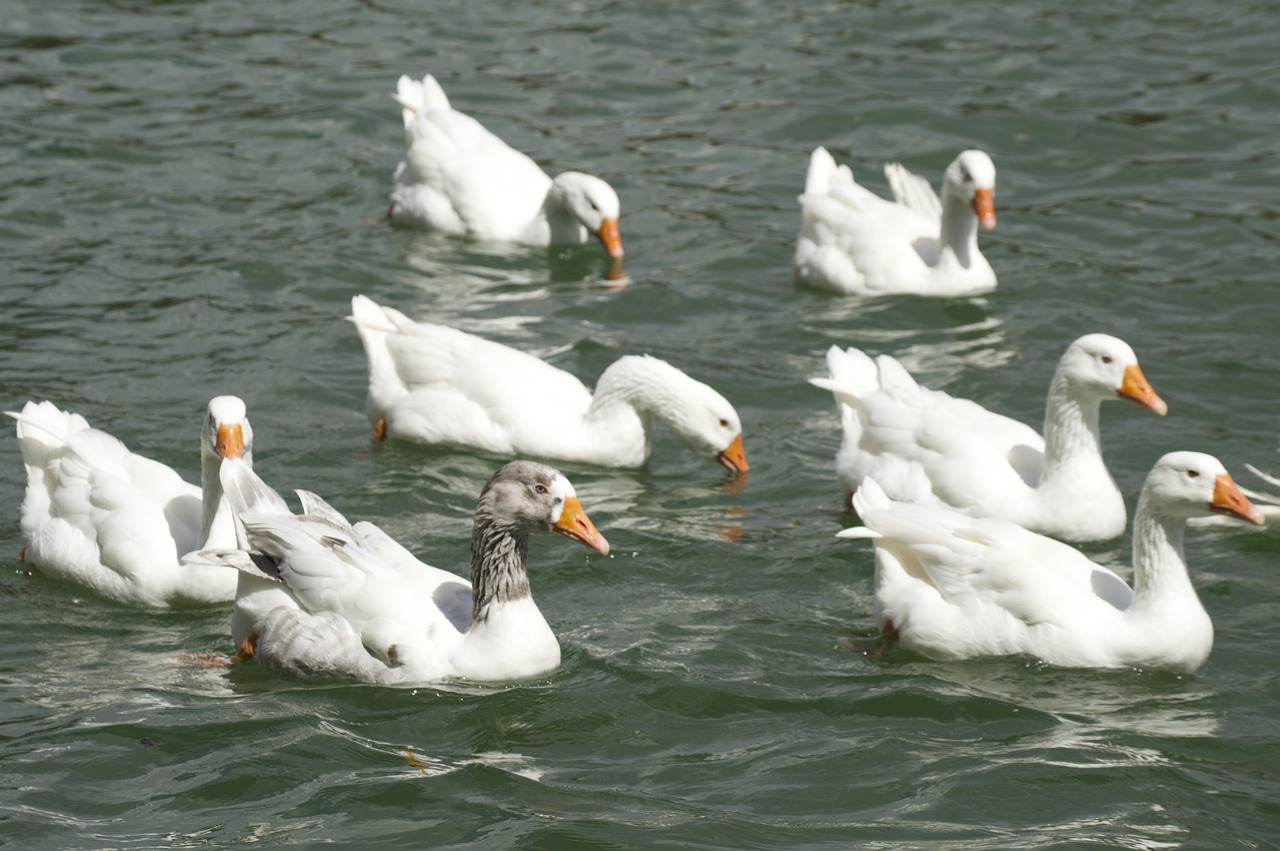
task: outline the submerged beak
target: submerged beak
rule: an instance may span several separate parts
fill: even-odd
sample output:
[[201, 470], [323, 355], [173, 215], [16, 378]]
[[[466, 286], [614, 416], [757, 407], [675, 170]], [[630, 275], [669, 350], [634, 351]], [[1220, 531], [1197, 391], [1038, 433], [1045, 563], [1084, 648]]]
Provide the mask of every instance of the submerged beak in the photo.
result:
[[615, 218], [605, 218], [596, 234], [607, 250], [610, 256], [616, 259], [622, 258], [624, 254], [619, 228], [619, 221]]
[[611, 547], [606, 539], [601, 535], [582, 507], [577, 497], [567, 497], [564, 502], [559, 520], [552, 525], [554, 531], [591, 548], [607, 556]]
[[715, 457], [720, 463], [730, 470], [736, 472], [745, 472], [750, 468], [746, 458], [741, 434], [739, 432], [727, 447]]
[[239, 458], [243, 456], [244, 446], [242, 428], [240, 424], [230, 425], [219, 424], [216, 436], [215, 450], [221, 458]]
[[1209, 505], [1213, 511], [1237, 518], [1256, 525], [1263, 525], [1265, 521], [1264, 515], [1244, 496], [1229, 474], [1224, 473], [1216, 477], [1214, 493]]
[[996, 225], [996, 218], [994, 208], [994, 189], [977, 189], [972, 200], [972, 206], [983, 229], [989, 231], [994, 229]]
[[1155, 392], [1148, 382], [1137, 364], [1131, 364], [1126, 368], [1121, 386], [1117, 391], [1117, 397], [1132, 401], [1162, 416], [1167, 413], [1167, 405]]

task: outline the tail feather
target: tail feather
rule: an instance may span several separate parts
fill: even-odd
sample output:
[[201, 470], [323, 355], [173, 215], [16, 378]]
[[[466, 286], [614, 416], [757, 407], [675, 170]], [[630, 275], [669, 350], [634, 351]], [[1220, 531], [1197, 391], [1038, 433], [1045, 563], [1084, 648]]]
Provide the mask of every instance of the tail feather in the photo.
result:
[[832, 179], [839, 169], [833, 157], [825, 148], [820, 146], [812, 152], [808, 170], [806, 175], [805, 194], [826, 194], [829, 190]]
[[880, 373], [874, 360], [860, 350], [851, 347], [845, 350], [833, 345], [828, 351], [826, 356], [829, 373], [829, 377], [810, 378], [810, 384], [833, 392], [837, 401], [851, 407], [857, 407], [860, 399], [878, 389], [881, 385]]
[[402, 75], [397, 82], [397, 91], [391, 96], [402, 108], [402, 117], [407, 130], [419, 116], [433, 110], [450, 110], [449, 101], [442, 88], [431, 74], [427, 74], [421, 81], [415, 80], [406, 75]]
[[852, 501], [853, 507], [860, 517], [865, 518], [867, 512], [879, 509], [887, 509], [892, 505], [891, 500], [880, 485], [872, 477], [866, 477], [862, 481], [857, 491], [853, 494]]

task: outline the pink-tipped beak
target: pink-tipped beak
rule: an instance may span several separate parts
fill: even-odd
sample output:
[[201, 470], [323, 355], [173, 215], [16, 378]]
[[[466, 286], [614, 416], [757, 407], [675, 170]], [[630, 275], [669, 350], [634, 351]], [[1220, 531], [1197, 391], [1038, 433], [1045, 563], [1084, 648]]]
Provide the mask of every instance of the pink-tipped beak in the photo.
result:
[[984, 230], [991, 231], [996, 227], [996, 217], [994, 209], [994, 189], [977, 189], [972, 200], [972, 206], [978, 218], [979, 223]]
[[621, 240], [618, 219], [614, 218], [604, 219], [596, 234], [612, 258], [619, 259], [625, 255]]
[[1146, 379], [1140, 368], [1137, 364], [1130, 364], [1125, 370], [1121, 386], [1117, 391], [1117, 396], [1136, 403], [1162, 416], [1167, 413], [1167, 405], [1156, 393]]
[[567, 497], [564, 502], [559, 520], [553, 526], [554, 531], [593, 549], [607, 556], [611, 548], [608, 542], [600, 533], [588, 516], [576, 497]]
[[1235, 517], [1255, 525], [1263, 525], [1265, 521], [1264, 515], [1242, 493], [1229, 474], [1224, 473], [1216, 477], [1214, 493], [1209, 505], [1213, 511]]

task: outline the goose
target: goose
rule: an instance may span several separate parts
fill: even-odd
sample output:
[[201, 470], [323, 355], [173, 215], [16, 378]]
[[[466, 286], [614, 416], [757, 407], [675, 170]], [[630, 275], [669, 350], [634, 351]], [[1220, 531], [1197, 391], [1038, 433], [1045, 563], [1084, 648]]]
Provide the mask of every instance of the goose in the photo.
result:
[[16, 431], [27, 473], [27, 485], [21, 511], [21, 527], [24, 543], [20, 558], [48, 576], [79, 583], [112, 600], [129, 605], [158, 608], [214, 603], [233, 599], [237, 582], [236, 571], [208, 565], [184, 566], [178, 557], [201, 548], [236, 545], [234, 526], [218, 477], [218, 466], [225, 457], [241, 457], [248, 466], [252, 459], [252, 434], [244, 402], [236, 396], [220, 396], [210, 400], [200, 436], [201, 486], [190, 485], [168, 466], [130, 451], [118, 438], [90, 426], [83, 416], [60, 410], [51, 402], [27, 402], [21, 412], [5, 412], [17, 421]]
[[1143, 484], [1133, 522], [1133, 587], [1073, 547], [998, 518], [973, 518], [950, 509], [892, 501], [872, 478], [865, 480], [853, 500], [863, 526], [840, 531], [838, 537], [871, 539], [875, 550], [875, 616], [883, 636], [935, 661], [1026, 654], [1058, 667], [1133, 667], [1193, 672], [1205, 662], [1213, 643], [1213, 626], [1190, 581], [1182, 548], [1187, 519], [1219, 512], [1258, 525], [1264, 520], [1213, 455], [1181, 451], [1161, 457]]
[[1107, 540], [1123, 533], [1127, 519], [1123, 497], [1103, 462], [1099, 429], [1100, 404], [1107, 399], [1125, 399], [1163, 416], [1168, 407], [1147, 381], [1129, 344], [1107, 334], [1088, 334], [1074, 341], [1061, 357], [1048, 391], [1043, 437], [1031, 427], [988, 410], [974, 402], [921, 387], [895, 358], [884, 354], [874, 359], [857, 349], [832, 347], [826, 354], [830, 375], [810, 382], [835, 394], [844, 436], [836, 461], [837, 473], [848, 497], [868, 477], [874, 477], [893, 499], [953, 507], [972, 516], [1003, 517], [1038, 532], [1071, 541]]
[[862, 295], [911, 294], [930, 296], [967, 296], [995, 290], [996, 274], [977, 246], [977, 229], [993, 230], [997, 221], [994, 212], [995, 168], [989, 156], [980, 150], [965, 150], [945, 169], [941, 200], [926, 181], [895, 162], [884, 168], [895, 201], [885, 200], [856, 183], [848, 166], [839, 165], [825, 148], [819, 147], [811, 154], [804, 192], [799, 198], [803, 216], [794, 259], [796, 279], [813, 287], [838, 293]]
[[564, 172], [551, 179], [531, 158], [506, 144], [472, 117], [454, 110], [439, 83], [429, 73], [420, 81], [401, 75], [394, 97], [402, 109], [407, 151], [396, 168], [388, 215], [393, 222], [414, 224], [452, 234], [538, 246], [585, 243], [592, 238], [598, 239], [615, 261], [624, 255], [619, 229], [620, 202], [611, 185], [596, 176], [574, 171]]
[[584, 511], [571, 483], [556, 468], [523, 459], [503, 465], [483, 487], [474, 514], [470, 580], [421, 562], [378, 527], [365, 521], [352, 524], [316, 494], [298, 490], [304, 513], [296, 516], [247, 464], [230, 458], [221, 468], [222, 483], [241, 526], [244, 549], [202, 551], [193, 558], [236, 567], [254, 579], [253, 590], [274, 584], [274, 607], [263, 606], [264, 597], [236, 601], [250, 628], [235, 659], [256, 658], [263, 667], [287, 676], [346, 678], [381, 684], [411, 684], [453, 679], [494, 682], [535, 677], [558, 668], [561, 656], [558, 641], [531, 596], [526, 564], [529, 536], [553, 531], [607, 556], [611, 547]]
[[351, 319], [357, 329], [367, 357], [369, 380], [367, 410], [377, 439], [396, 438], [424, 443], [468, 446], [503, 455], [528, 455], [615, 467], [642, 467], [650, 453], [653, 417], [664, 421], [695, 453], [716, 459], [733, 472], [748, 470], [738, 413], [721, 394], [660, 359], [648, 356], [624, 356], [608, 367], [597, 381], [594, 394], [575, 377], [531, 355], [452, 328], [413, 321], [400, 312], [360, 295], [353, 298]]

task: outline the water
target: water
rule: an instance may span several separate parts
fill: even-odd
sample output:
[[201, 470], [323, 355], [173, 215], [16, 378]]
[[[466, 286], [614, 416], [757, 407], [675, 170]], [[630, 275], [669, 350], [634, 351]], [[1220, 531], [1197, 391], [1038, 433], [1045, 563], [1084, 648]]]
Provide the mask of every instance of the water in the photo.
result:
[[[174, 664], [180, 653], [228, 650], [226, 610], [139, 613], [23, 572], [17, 561], [22, 468], [12, 442], [0, 467], [3, 724], [0, 845], [28, 849], [289, 846], [527, 848], [1273, 848], [1280, 844], [1277, 542], [1274, 534], [1192, 532], [1187, 546], [1198, 589], [1218, 628], [1214, 655], [1197, 675], [1051, 669], [1022, 658], [940, 665], [902, 653], [870, 657], [870, 548], [831, 537], [845, 524], [832, 463], [839, 436], [829, 396], [807, 385], [833, 342], [897, 354], [922, 380], [1035, 423], [1056, 358], [1076, 335], [1104, 330], [1129, 340], [1171, 412], [1164, 420], [1120, 403], [1104, 409], [1106, 455], [1131, 504], [1150, 464], [1168, 449], [1211, 450], [1245, 481], [1244, 462], [1277, 469], [1276, 282], [1280, 120], [1273, 6], [1174, 2], [1081, 7], [1059, 4], [447, 3], [0, 3], [0, 299], [0, 384], [5, 409], [47, 397], [195, 478], [197, 428], [209, 397], [231, 391], [247, 399], [266, 480], [316, 490], [350, 516], [375, 520], [437, 565], [464, 566], [473, 498], [500, 458], [396, 444], [372, 452], [363, 411], [365, 362], [345, 315], [354, 293], [534, 351], [590, 381], [620, 353], [650, 351], [718, 387], [743, 414], [752, 475], [741, 489], [664, 433], [646, 470], [566, 469], [616, 553], [605, 561], [553, 539], [533, 546], [533, 591], [565, 647], [561, 671], [531, 684], [403, 689], [286, 681], [251, 667], [228, 673]], [[982, 146], [997, 162], [999, 228], [982, 239], [1001, 286], [985, 300], [844, 299], [792, 288], [789, 265], [807, 153], [821, 143], [881, 190], [881, 163], [896, 158], [933, 181], [961, 147]], [[402, 141], [393, 82], [430, 70], [458, 104], [551, 169], [584, 168], [609, 179], [623, 198], [628, 290], [601, 290], [602, 252], [501, 249], [368, 223], [382, 212]], [[1124, 540], [1087, 548], [1108, 565], [1128, 563]]]

